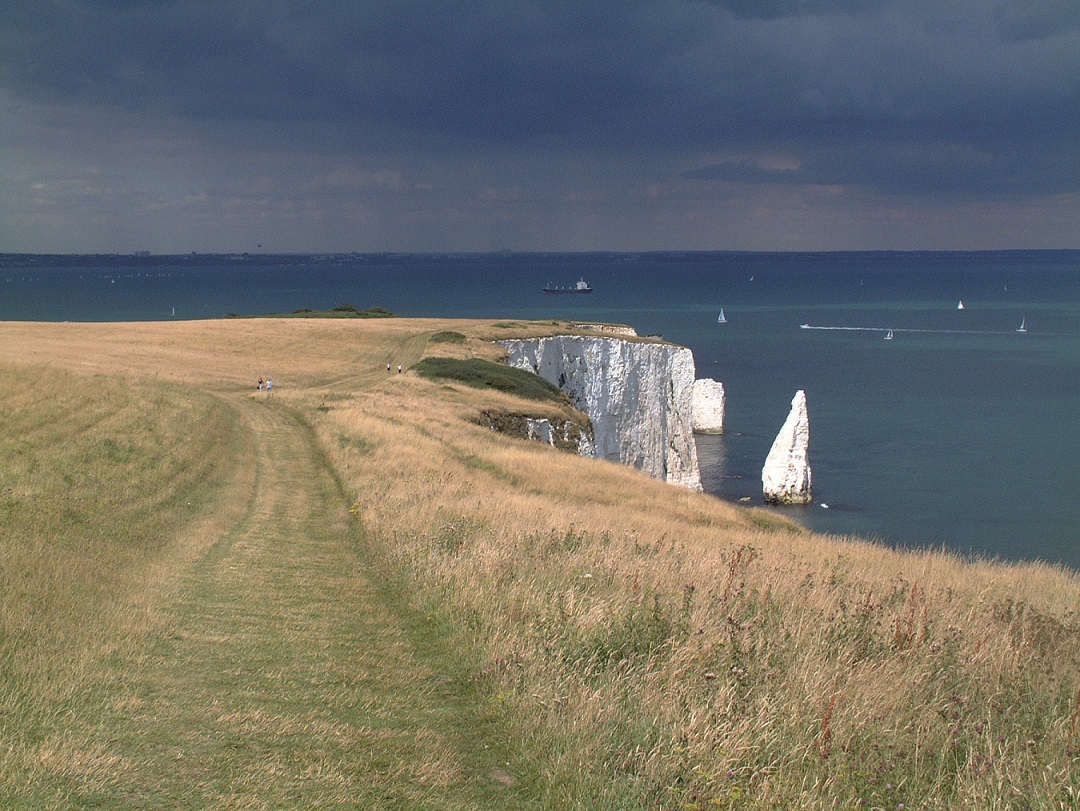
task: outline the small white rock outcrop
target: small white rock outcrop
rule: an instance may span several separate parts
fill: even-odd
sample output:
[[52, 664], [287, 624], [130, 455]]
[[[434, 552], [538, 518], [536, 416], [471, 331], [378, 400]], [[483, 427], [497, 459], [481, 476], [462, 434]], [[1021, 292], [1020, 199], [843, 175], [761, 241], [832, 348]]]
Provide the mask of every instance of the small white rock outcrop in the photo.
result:
[[725, 391], [722, 383], [708, 378], [695, 380], [693, 385], [692, 406], [692, 428], [695, 433], [712, 434], [724, 434]]
[[542, 442], [553, 447], [565, 447], [569, 445], [576, 445], [579, 455], [592, 456], [594, 451], [592, 440], [570, 421], [559, 421], [554, 424], [548, 418], [526, 418], [526, 438]]
[[593, 456], [637, 467], [651, 477], [696, 490], [702, 489], [691, 423], [693, 382], [696, 374], [691, 350], [668, 344], [640, 342], [611, 337], [555, 336], [540, 338], [498, 341], [507, 351], [509, 365], [534, 372], [560, 388], [580, 410], [588, 415], [593, 428]]
[[637, 337], [637, 331], [632, 327], [623, 325], [601, 324], [594, 324], [576, 323], [574, 328], [630, 337]]
[[809, 424], [805, 390], [798, 390], [793, 398], [789, 414], [774, 442], [765, 462], [762, 472], [763, 493], [766, 503], [803, 504], [812, 502], [811, 470], [808, 460]]

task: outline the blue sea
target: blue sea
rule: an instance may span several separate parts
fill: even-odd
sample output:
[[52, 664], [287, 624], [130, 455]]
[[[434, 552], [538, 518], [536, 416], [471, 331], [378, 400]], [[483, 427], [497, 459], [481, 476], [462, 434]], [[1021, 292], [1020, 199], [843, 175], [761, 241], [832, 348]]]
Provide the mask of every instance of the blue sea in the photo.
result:
[[[582, 319], [624, 323], [693, 349], [699, 376], [721, 380], [727, 392], [726, 435], [698, 438], [704, 489], [724, 499], [761, 501], [760, 468], [798, 388], [808, 394], [815, 503], [805, 507], [779, 508], [817, 531], [865, 536], [895, 546], [944, 547], [966, 554], [1013, 560], [1043, 560], [1080, 569], [1080, 251], [995, 252], [538, 254], [108, 257], [0, 256], [0, 320], [105, 321], [192, 319], [328, 308], [346, 303], [384, 307], [400, 315], [509, 319]], [[544, 295], [545, 284], [571, 285], [581, 277], [592, 283], [591, 295]], [[716, 323], [722, 307], [728, 323]]]

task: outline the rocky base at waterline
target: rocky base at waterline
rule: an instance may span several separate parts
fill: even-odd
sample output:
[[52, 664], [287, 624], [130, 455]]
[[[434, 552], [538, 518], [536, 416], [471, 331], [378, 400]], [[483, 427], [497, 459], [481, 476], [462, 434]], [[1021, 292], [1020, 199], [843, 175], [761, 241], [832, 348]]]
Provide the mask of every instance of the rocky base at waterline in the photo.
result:
[[804, 504], [812, 502], [811, 469], [808, 461], [809, 423], [805, 391], [799, 389], [793, 398], [789, 414], [771, 448], [762, 471], [763, 494], [766, 503], [795, 504]]

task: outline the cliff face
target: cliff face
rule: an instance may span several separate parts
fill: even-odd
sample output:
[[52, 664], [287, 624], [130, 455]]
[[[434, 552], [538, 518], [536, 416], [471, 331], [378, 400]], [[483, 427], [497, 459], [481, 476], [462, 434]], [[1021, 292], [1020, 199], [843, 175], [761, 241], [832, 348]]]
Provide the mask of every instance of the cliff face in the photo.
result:
[[692, 432], [692, 394], [695, 372], [691, 350], [664, 344], [639, 343], [609, 337], [557, 336], [546, 338], [499, 341], [507, 349], [509, 365], [534, 372], [563, 390], [578, 408], [588, 415], [593, 426], [594, 456], [636, 467], [655, 478], [700, 491], [701, 487], [696, 450]]

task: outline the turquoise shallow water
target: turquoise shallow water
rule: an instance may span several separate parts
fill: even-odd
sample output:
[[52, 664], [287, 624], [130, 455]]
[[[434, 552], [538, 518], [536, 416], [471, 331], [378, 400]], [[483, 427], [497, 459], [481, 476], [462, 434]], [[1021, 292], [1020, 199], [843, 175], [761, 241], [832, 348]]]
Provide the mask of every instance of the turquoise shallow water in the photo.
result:
[[[692, 348], [700, 376], [720, 379], [727, 389], [727, 435], [699, 438], [705, 488], [722, 498], [760, 500], [760, 468], [797, 388], [808, 391], [815, 504], [788, 511], [816, 530], [873, 537], [895, 545], [936, 546], [1009, 559], [1041, 559], [1080, 568], [1080, 251], [1022, 252], [781, 254], [626, 254], [288, 257], [0, 257], [0, 318], [47, 320], [161, 320], [325, 308], [345, 303], [384, 306], [402, 315], [496, 318], [584, 318], [625, 323]], [[581, 276], [592, 282], [593, 295], [553, 296], [541, 293], [545, 284], [570, 285]], [[866, 329], [799, 329], [801, 325]], [[729, 323], [715, 323], [721, 306]], [[1028, 332], [1015, 332], [1025, 318]]]

